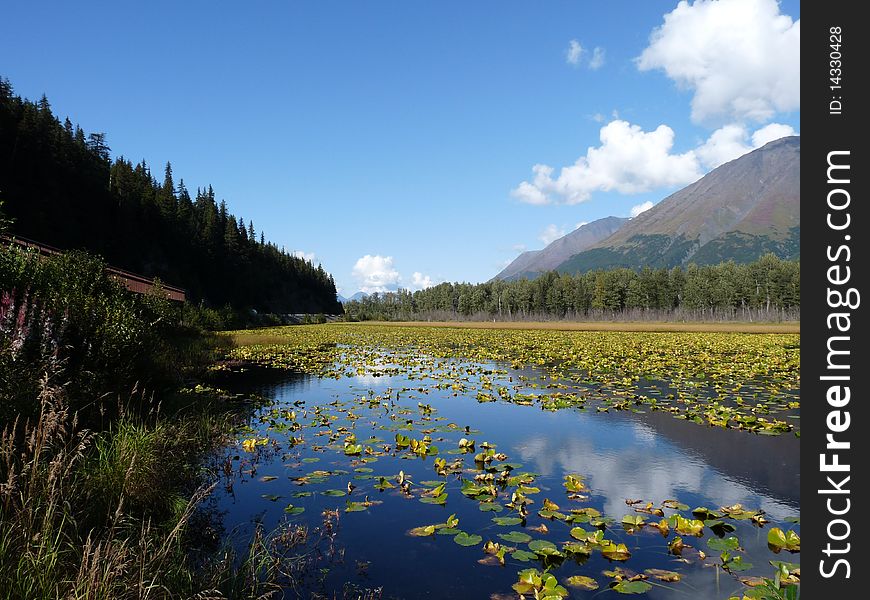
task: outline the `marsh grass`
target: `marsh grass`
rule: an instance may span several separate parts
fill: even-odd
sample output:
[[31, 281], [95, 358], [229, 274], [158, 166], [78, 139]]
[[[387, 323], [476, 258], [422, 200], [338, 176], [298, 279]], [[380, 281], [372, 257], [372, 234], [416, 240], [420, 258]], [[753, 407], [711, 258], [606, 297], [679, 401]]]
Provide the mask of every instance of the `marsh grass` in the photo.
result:
[[36, 418], [9, 423], [0, 434], [0, 599], [50, 599], [251, 598], [268, 597], [282, 587], [276, 582], [297, 576], [302, 559], [281, 553], [296, 548], [306, 536], [277, 532], [267, 535], [260, 531], [253, 537], [247, 556], [238, 556], [227, 547], [194, 559], [189, 527], [201, 503], [217, 485], [214, 477], [204, 484], [198, 475], [203, 453], [221, 441], [229, 429], [226, 417], [197, 414], [170, 418], [156, 413], [145, 419], [126, 412], [105, 431], [95, 432], [81, 427], [65, 402], [63, 390], [44, 378], [39, 397], [40, 411]]

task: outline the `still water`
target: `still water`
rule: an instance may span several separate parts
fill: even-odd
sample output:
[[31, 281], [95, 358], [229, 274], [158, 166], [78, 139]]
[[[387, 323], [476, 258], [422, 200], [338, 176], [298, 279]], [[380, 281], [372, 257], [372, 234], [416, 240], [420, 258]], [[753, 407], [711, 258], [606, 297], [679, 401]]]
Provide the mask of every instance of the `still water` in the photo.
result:
[[[745, 589], [738, 577], [773, 575], [769, 559], [799, 563], [799, 554], [773, 553], [766, 544], [770, 527], [799, 530], [793, 519], [799, 516], [799, 440], [793, 434], [766, 436], [693, 424], [660, 412], [597, 411], [595, 406], [550, 411], [503, 401], [478, 403], [472, 390], [444, 385], [438, 374], [371, 376], [324, 379], [283, 371], [252, 371], [227, 375], [219, 384], [235, 393], [272, 398], [274, 405], [254, 410], [240, 439], [257, 438], [265, 444], [248, 453], [238, 444], [227, 448], [224, 459], [233, 469], [212, 501], [228, 538], [242, 550], [257, 525], [270, 532], [283, 523], [307, 525], [312, 539], [326, 509], [339, 509], [332, 548], [308, 546], [309, 555], [318, 557], [316, 577], [309, 577], [298, 590], [288, 590], [285, 597], [357, 597], [349, 590], [381, 589], [382, 598], [517, 598], [511, 587], [519, 571], [533, 567], [543, 570], [542, 561], [521, 562], [507, 553], [503, 567], [483, 553], [483, 543], [489, 540], [528, 551], [527, 544], [506, 542], [497, 535], [518, 531], [561, 547], [576, 525], [539, 516], [545, 497], [558, 505], [562, 513], [588, 506], [615, 520], [606, 527], [606, 537], [626, 546], [632, 555], [626, 562], [610, 561], [599, 552], [546, 561], [561, 584], [575, 574], [593, 578], [600, 587], [593, 591], [567, 586], [571, 599], [618, 595], [608, 589], [615, 566], [631, 574], [654, 568], [679, 572], [680, 582], [663, 582], [651, 577], [647, 598], [727, 598]], [[645, 527], [629, 532], [621, 524], [624, 515], [639, 515], [658, 523], [662, 517], [634, 511], [650, 502], [657, 508], [667, 499], [689, 506], [679, 513], [691, 520], [694, 507], [717, 508], [741, 503], [745, 509], [762, 510], [768, 523], [761, 527], [746, 519], [724, 521], [736, 529], [721, 534], [738, 538], [741, 551], [734, 552], [754, 567], [730, 575], [721, 568], [720, 551], [710, 547], [707, 540], [717, 537], [706, 527], [703, 536], [679, 535], [693, 548], [680, 557], [668, 552], [668, 545], [678, 534]], [[457, 454], [460, 438], [491, 443], [513, 467], [511, 474], [534, 473], [527, 521], [510, 527], [495, 524], [492, 517], [516, 515], [509, 507], [500, 512], [480, 511], [481, 503], [460, 493], [460, 477], [470, 479], [482, 472], [469, 454]], [[453, 513], [459, 518], [458, 530], [481, 536], [482, 542], [468, 547], [455, 544], [452, 535], [410, 536], [410, 528], [443, 522]], [[478, 382], [481, 370], [506, 383], [546, 380], [536, 369], [506, 370], [504, 365], [477, 365], [467, 382]], [[439, 455], [420, 457], [394, 446], [396, 433], [420, 440], [428, 432]], [[426, 482], [447, 481], [445, 505], [421, 503]], [[439, 477], [434, 469], [435, 458], [464, 459], [464, 472]], [[567, 473], [583, 476], [586, 488], [581, 499], [569, 499], [564, 484]], [[375, 455], [345, 456], [343, 441], [352, 432], [357, 443], [376, 450]], [[400, 471], [413, 482], [409, 494], [403, 494], [396, 479]], [[363, 511], [345, 512], [349, 501], [361, 502], [376, 501]], [[396, 487], [381, 491], [375, 488], [382, 475]], [[511, 501], [510, 489], [495, 500], [503, 506]], [[288, 504], [305, 510], [295, 515], [284, 512]], [[281, 427], [295, 421], [302, 426], [290, 432]], [[679, 511], [666, 509], [665, 517]], [[579, 526], [595, 531], [588, 523]]]

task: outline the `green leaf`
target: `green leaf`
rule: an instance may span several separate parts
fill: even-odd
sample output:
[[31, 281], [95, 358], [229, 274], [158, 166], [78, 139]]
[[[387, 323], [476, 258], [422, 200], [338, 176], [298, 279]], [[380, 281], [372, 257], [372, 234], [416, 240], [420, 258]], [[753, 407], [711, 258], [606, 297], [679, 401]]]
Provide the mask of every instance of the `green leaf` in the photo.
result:
[[522, 562], [526, 562], [537, 559], [538, 555], [535, 553], [520, 549], [518, 549], [511, 554], [511, 557]]
[[586, 576], [577, 575], [569, 577], [566, 581], [567, 585], [590, 591], [598, 589], [599, 585], [594, 578]]
[[738, 538], [734, 536], [722, 539], [716, 538], [709, 538], [707, 541], [708, 546], [712, 549], [718, 551], [731, 551], [736, 550], [740, 547]]
[[456, 544], [463, 546], [473, 546], [482, 543], [482, 536], [475, 534], [470, 535], [463, 531], [460, 531], [453, 539]]
[[507, 526], [518, 525], [522, 523], [523, 519], [519, 517], [495, 517], [491, 520], [498, 525]]
[[614, 585], [611, 589], [623, 594], [642, 594], [652, 589], [652, 585], [644, 581], [633, 581], [623, 580]]
[[413, 528], [408, 532], [410, 535], [418, 537], [429, 536], [433, 535], [435, 533], [436, 529], [435, 525], [427, 525]]
[[533, 539], [531, 536], [525, 533], [517, 531], [513, 531], [505, 534], [498, 534], [498, 537], [508, 542], [515, 543], [526, 543]]

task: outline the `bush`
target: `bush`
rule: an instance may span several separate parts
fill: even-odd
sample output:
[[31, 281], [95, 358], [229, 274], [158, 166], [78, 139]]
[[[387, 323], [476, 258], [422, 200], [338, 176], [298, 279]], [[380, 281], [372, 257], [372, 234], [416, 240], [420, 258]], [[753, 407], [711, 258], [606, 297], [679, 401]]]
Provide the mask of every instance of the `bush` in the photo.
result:
[[[39, 409], [33, 403], [42, 377], [51, 371], [65, 386], [71, 399], [87, 399], [90, 410], [100, 408], [98, 400], [110, 394], [127, 394], [133, 385], [160, 387], [175, 377], [174, 365], [165, 359], [171, 355], [170, 340], [178, 332], [169, 302], [157, 296], [130, 293], [105, 273], [105, 264], [96, 257], [79, 252], [51, 257], [42, 257], [30, 251], [10, 247], [0, 249], [0, 409], [0, 422], [19, 414], [32, 415]], [[82, 405], [72, 404], [72, 410], [85, 409]]]

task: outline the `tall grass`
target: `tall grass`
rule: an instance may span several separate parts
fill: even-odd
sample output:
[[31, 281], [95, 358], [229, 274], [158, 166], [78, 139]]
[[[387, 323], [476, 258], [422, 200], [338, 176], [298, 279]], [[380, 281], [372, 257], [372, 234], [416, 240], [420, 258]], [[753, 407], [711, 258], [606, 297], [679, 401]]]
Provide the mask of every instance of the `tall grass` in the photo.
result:
[[[190, 457], [175, 453], [179, 447], [174, 441], [184, 429], [165, 424], [152, 428], [118, 425], [125, 432], [119, 436], [111, 432], [96, 433], [79, 427], [75, 415], [70, 414], [61, 388], [52, 386], [46, 377], [39, 395], [40, 411], [35, 420], [15, 421], [4, 428], [0, 440], [0, 591], [7, 598], [47, 599], [160, 598], [191, 591], [196, 581], [187, 563], [183, 542], [184, 531], [199, 501], [209, 493], [215, 484], [201, 485], [187, 500], [174, 494], [173, 481], [162, 482], [156, 463], [179, 464]], [[95, 477], [96, 468], [105, 469], [105, 477]], [[153, 504], [159, 496], [166, 496], [164, 501]], [[155, 507], [166, 512], [157, 516]]]

